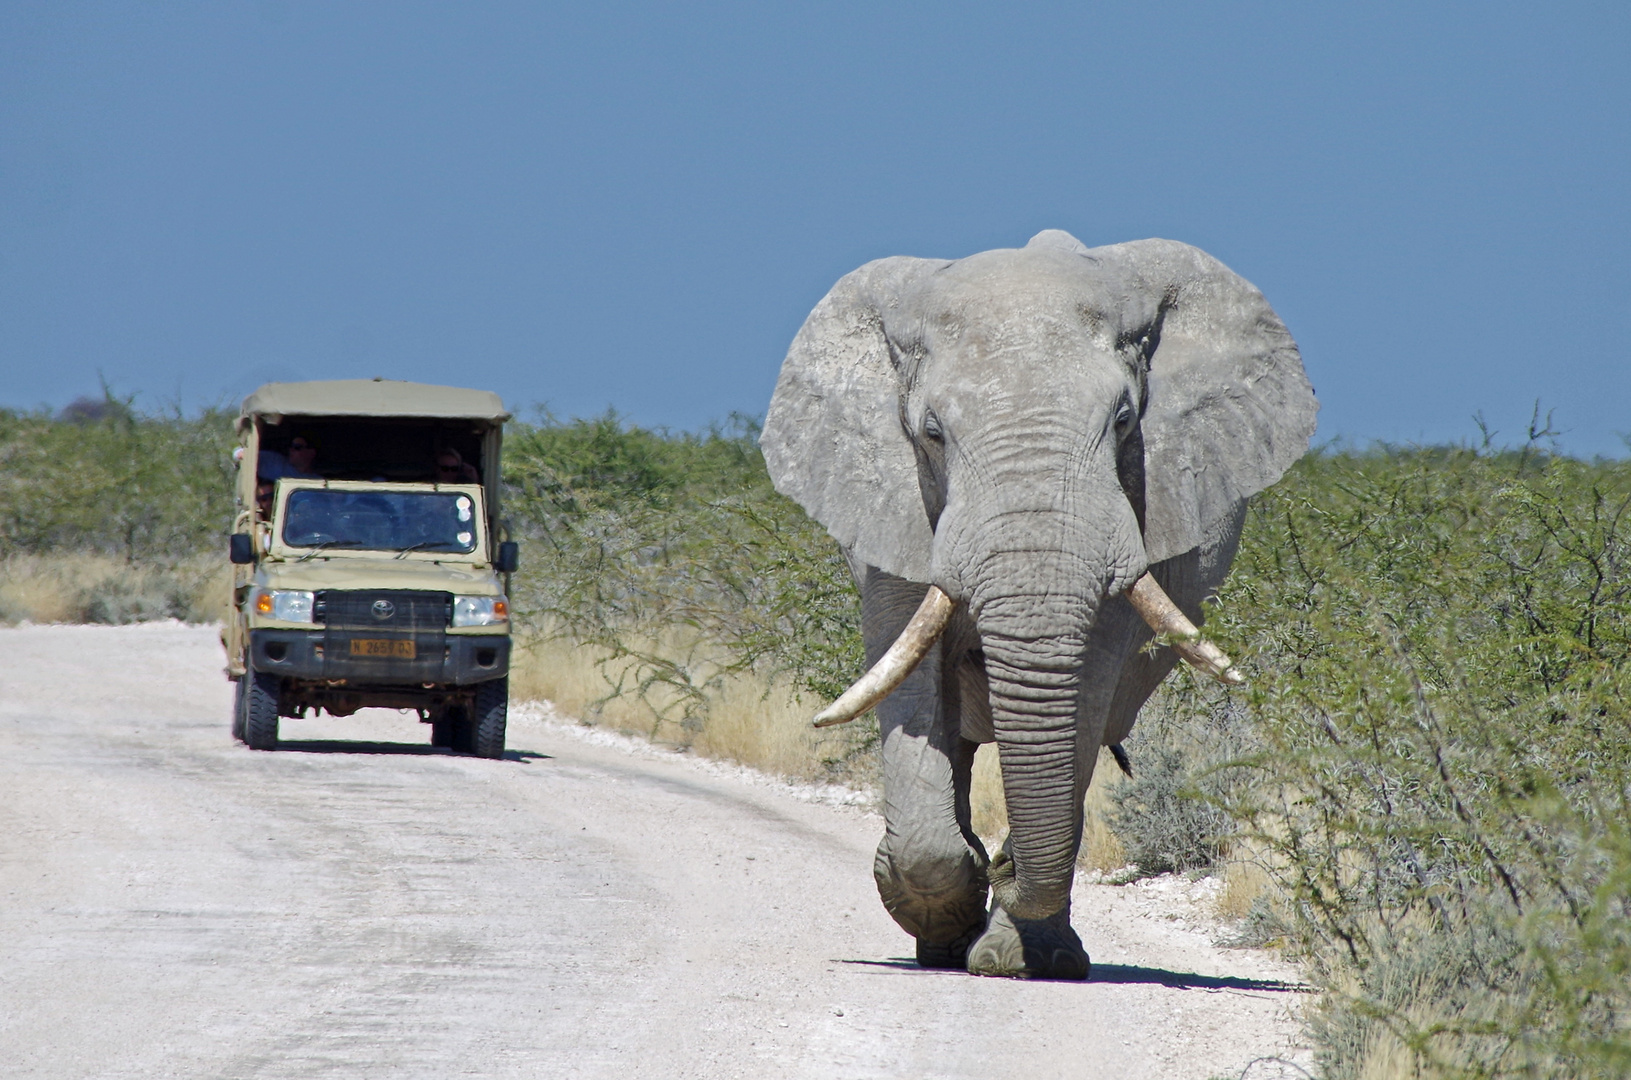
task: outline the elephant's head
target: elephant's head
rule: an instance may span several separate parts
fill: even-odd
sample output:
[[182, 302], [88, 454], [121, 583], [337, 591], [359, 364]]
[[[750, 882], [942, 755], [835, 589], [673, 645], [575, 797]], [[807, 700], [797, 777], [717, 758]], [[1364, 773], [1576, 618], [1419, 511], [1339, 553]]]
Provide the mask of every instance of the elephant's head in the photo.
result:
[[[1208, 255], [1184, 244], [1154, 239], [1089, 250], [1065, 233], [1049, 230], [1021, 249], [996, 250], [953, 261], [888, 257], [844, 277], [811, 313], [786, 358], [760, 441], [773, 479], [860, 561], [906, 579], [931, 584], [965, 607], [980, 633], [1004, 773], [1059, 774], [1057, 783], [1008, 784], [1015, 862], [1068, 858], [1047, 834], [1074, 821], [1074, 757], [1086, 643], [1106, 599], [1133, 587], [1149, 566], [1194, 548], [1237, 516], [1244, 499], [1276, 480], [1306, 450], [1317, 407], [1290, 334], [1255, 288]], [[1055, 899], [1013, 897], [1015, 915]]]

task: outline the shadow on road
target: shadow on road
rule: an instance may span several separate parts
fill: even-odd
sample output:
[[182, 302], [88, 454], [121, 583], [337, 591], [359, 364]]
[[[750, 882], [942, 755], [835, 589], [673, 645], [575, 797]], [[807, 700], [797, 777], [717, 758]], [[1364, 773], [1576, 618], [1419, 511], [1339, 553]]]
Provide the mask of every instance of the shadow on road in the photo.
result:
[[[302, 740], [298, 741], [281, 741], [276, 745], [279, 752], [326, 754], [370, 754], [416, 756], [447, 756], [464, 757], [469, 755], [459, 754], [445, 748], [415, 743], [329, 740]], [[529, 751], [511, 751], [504, 752], [503, 760], [525, 764], [535, 760], [551, 760], [550, 755]]]
[[[1090, 982], [1121, 984], [1141, 984], [1158, 985], [1177, 989], [1238, 990], [1296, 993], [1312, 993], [1316, 990], [1308, 985], [1277, 980], [1227, 976], [1206, 976], [1193, 973], [1130, 965], [1095, 963], [1091, 964]], [[923, 969], [912, 958], [896, 957], [882, 960], [836, 959], [833, 963], [864, 967], [870, 967], [937, 975], [962, 975], [966, 973], [952, 969]]]
[[1188, 972], [1176, 972], [1165, 969], [1130, 965], [1095, 963], [1091, 965], [1090, 982], [1133, 984], [1152, 984], [1181, 989], [1198, 989], [1217, 990], [1226, 989], [1305, 993], [1314, 993], [1314, 988], [1305, 984], [1284, 982], [1279, 980], [1224, 976], [1206, 976]]
[[[947, 969], [921, 969], [914, 958], [897, 957], [883, 960], [835, 959], [829, 962], [846, 965], [864, 967], [876, 967], [880, 968], [938, 973]], [[961, 972], [952, 971], [953, 974], [961, 974]]]

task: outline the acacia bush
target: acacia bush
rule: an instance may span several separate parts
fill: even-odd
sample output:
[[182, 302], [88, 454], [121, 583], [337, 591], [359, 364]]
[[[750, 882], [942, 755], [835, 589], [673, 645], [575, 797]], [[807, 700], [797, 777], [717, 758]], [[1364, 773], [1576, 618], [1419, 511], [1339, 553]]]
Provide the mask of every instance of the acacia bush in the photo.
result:
[[184, 560], [205, 551], [223, 551], [231, 525], [233, 414], [213, 408], [187, 418], [177, 408], [158, 414], [140, 414], [127, 399], [108, 396], [57, 419], [44, 411], [0, 410], [0, 556], [62, 550], [92, 551], [119, 556], [131, 564]]
[[0, 622], [33, 621], [127, 622], [176, 617], [198, 622], [218, 618], [224, 598], [222, 559], [231, 522], [233, 461], [232, 415], [211, 409], [188, 418], [175, 408], [158, 414], [141, 414], [126, 400], [105, 393], [101, 400], [82, 399], [58, 417], [42, 411], [0, 410]]
[[[862, 665], [858, 598], [837, 546], [796, 505], [773, 491], [757, 447], [757, 426], [743, 418], [699, 434], [672, 435], [631, 427], [610, 414], [597, 419], [517, 425], [506, 440], [507, 513], [527, 552], [515, 588], [517, 609], [531, 632], [566, 637], [596, 653], [612, 684], [611, 695], [637, 698], [650, 709], [652, 735], [684, 742], [707, 722], [708, 709], [725, 681], [750, 672], [826, 699], [841, 692]], [[846, 764], [877, 740], [874, 718], [839, 731], [828, 744], [835, 768]]]
[[[1621, 1077], [1631, 1073], [1631, 822], [1626, 813], [1631, 761], [1631, 577], [1631, 463], [1589, 463], [1529, 452], [1413, 451], [1312, 455], [1254, 505], [1239, 559], [1209, 625], [1257, 669], [1242, 701], [1251, 716], [1251, 741], [1221, 802], [1242, 834], [1268, 851], [1304, 954], [1328, 994], [1314, 1021], [1328, 1078], [1364, 1076], [1368, 1061], [1392, 1055], [1427, 1076]], [[1202, 730], [1221, 698], [1187, 677], [1175, 688]]]

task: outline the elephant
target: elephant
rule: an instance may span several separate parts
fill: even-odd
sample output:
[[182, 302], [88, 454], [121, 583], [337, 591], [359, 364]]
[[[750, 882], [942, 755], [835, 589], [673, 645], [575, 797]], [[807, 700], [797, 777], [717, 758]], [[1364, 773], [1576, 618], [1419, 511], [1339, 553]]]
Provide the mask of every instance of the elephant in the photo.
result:
[[[759, 440], [774, 487], [797, 502], [838, 541], [859, 588], [868, 674], [817, 722], [844, 720], [875, 706], [882, 734], [884, 830], [873, 871], [885, 909], [915, 941], [918, 964], [994, 976], [1086, 979], [1091, 962], [1070, 920], [1071, 890], [1083, 826], [1083, 802], [1102, 745], [1119, 749], [1143, 704], [1181, 655], [1227, 681], [1240, 678], [1226, 655], [1197, 635], [1203, 609], [1232, 564], [1250, 496], [1276, 481], [1308, 448], [1318, 407], [1294, 340], [1259, 291], [1216, 259], [1187, 244], [1155, 238], [1089, 249], [1069, 233], [1047, 229], [1022, 248], [991, 250], [953, 261], [891, 256], [843, 276], [807, 318], [786, 355]], [[976, 748], [996, 742], [1010, 831], [993, 857], [971, 829], [969, 787]]]

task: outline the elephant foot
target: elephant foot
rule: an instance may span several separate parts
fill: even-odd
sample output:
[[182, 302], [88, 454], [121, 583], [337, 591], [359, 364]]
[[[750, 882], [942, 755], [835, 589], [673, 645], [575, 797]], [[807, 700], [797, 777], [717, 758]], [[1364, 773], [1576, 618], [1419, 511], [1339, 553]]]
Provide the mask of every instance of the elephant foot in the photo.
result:
[[986, 929], [984, 919], [979, 924], [970, 927], [967, 931], [948, 942], [938, 943], [918, 939], [916, 945], [916, 959], [920, 967], [934, 969], [966, 970], [970, 948]]
[[986, 932], [968, 950], [967, 969], [972, 975], [1063, 980], [1086, 980], [1091, 970], [1088, 954], [1069, 922], [1069, 907], [1045, 919], [1033, 920], [1014, 918], [998, 904], [993, 905]]

